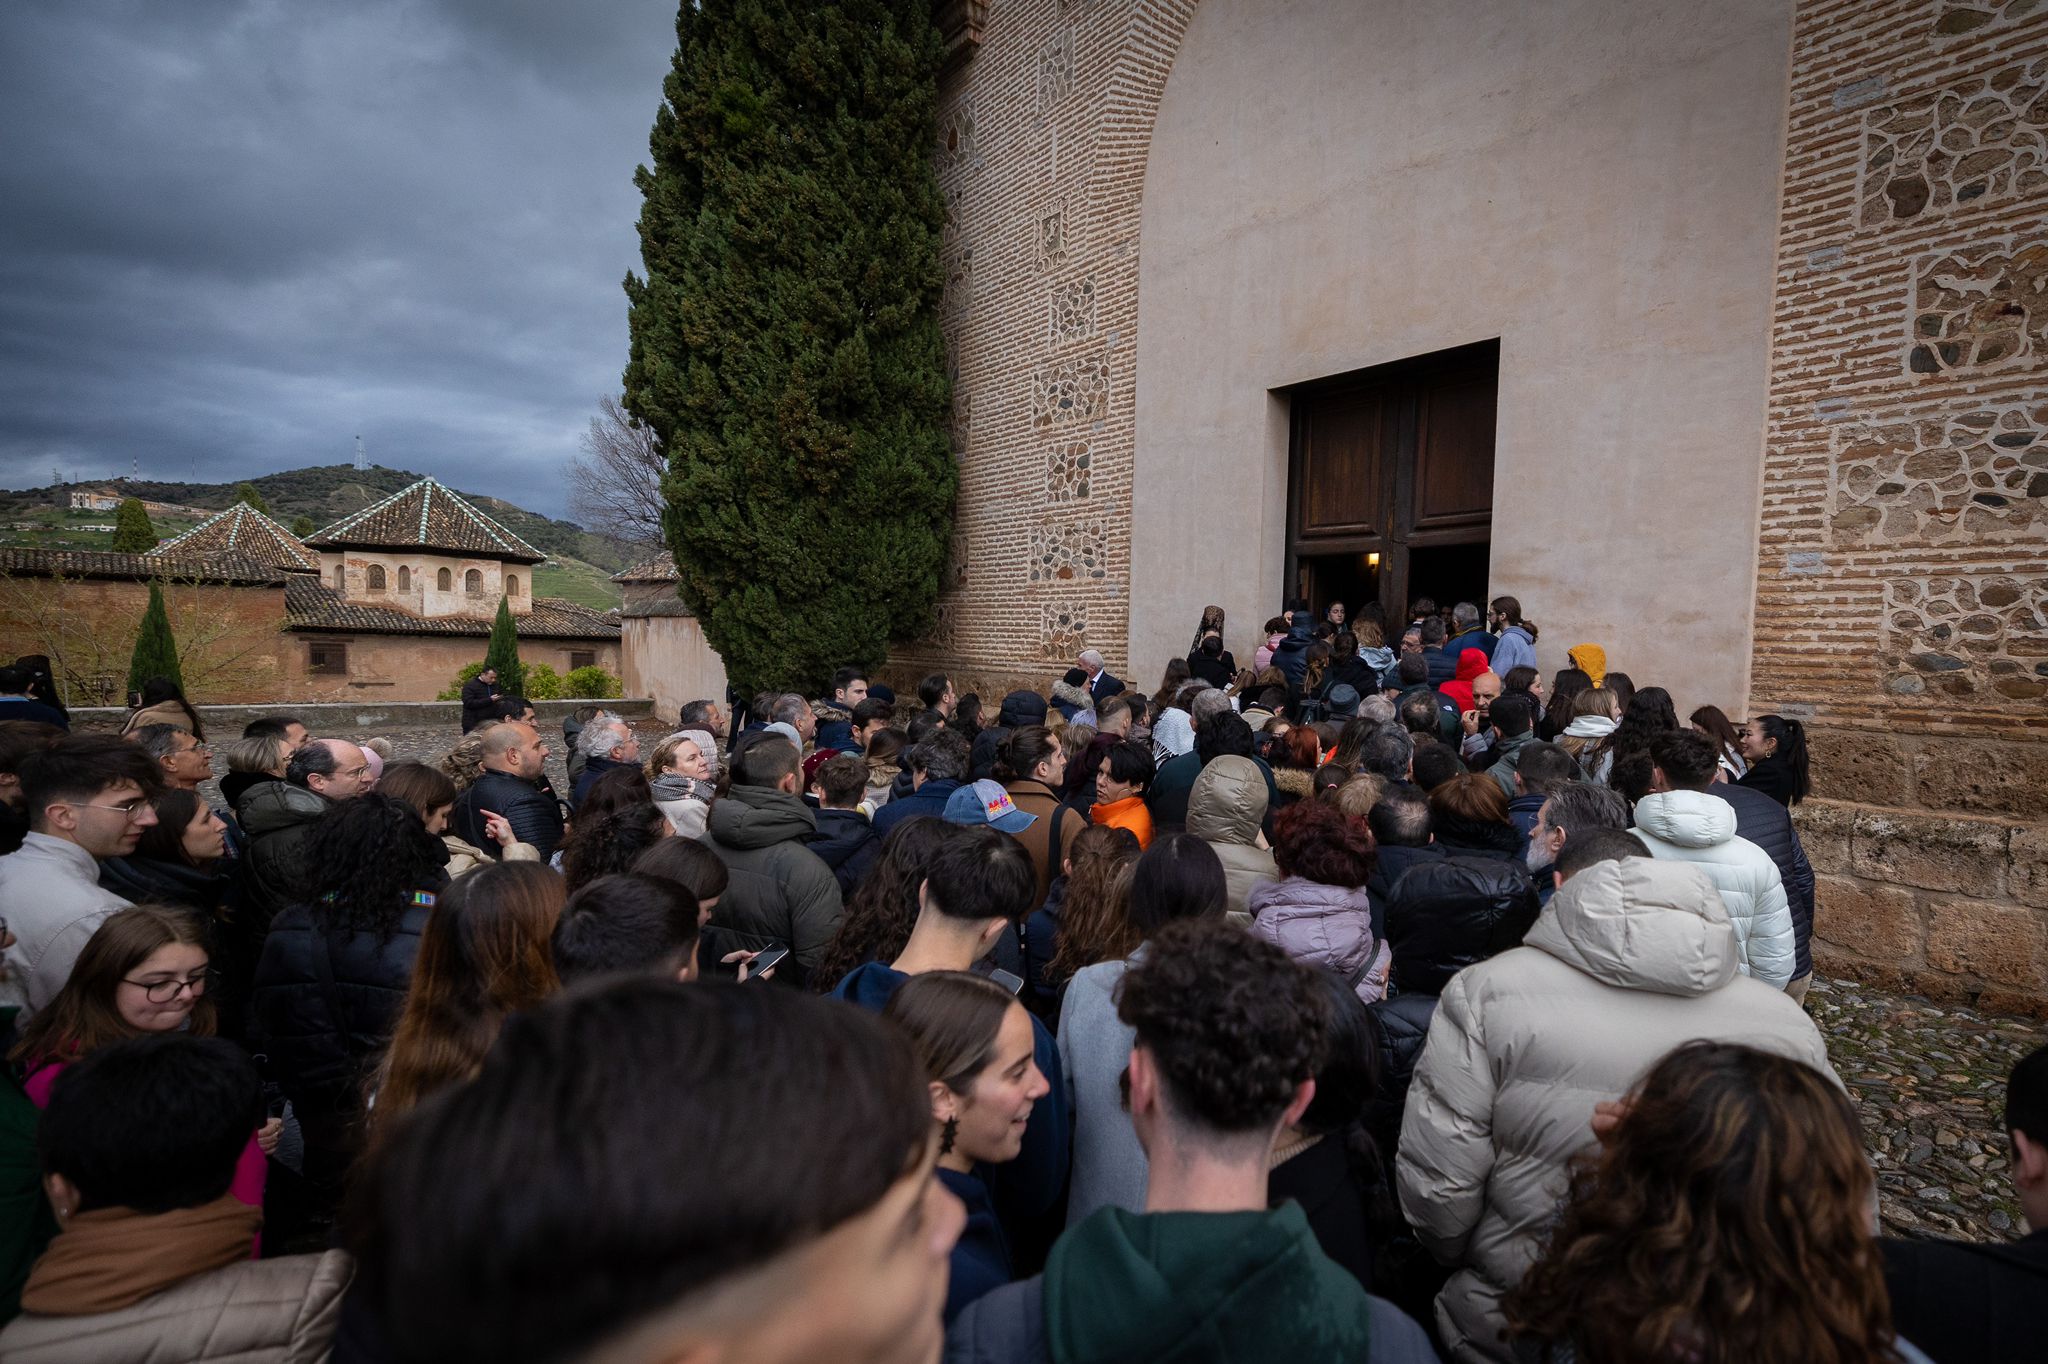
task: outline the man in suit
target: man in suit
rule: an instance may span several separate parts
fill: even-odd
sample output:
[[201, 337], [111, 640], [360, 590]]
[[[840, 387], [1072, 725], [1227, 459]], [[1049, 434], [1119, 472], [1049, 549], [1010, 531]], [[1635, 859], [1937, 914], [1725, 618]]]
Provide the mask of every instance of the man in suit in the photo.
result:
[[1077, 665], [1087, 673], [1086, 687], [1092, 701], [1098, 705], [1103, 701], [1124, 691], [1126, 684], [1107, 672], [1105, 660], [1099, 650], [1089, 649], [1081, 653], [1077, 659]]

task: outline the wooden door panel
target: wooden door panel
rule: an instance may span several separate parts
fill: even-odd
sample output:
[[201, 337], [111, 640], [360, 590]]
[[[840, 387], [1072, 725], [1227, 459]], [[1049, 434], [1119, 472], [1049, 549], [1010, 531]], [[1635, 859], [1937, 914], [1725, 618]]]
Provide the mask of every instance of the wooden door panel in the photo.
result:
[[1387, 391], [1374, 389], [1322, 395], [1304, 402], [1298, 414], [1297, 485], [1299, 490], [1298, 535], [1306, 537], [1384, 533], [1387, 521], [1384, 496], [1393, 410]]
[[1417, 393], [1418, 419], [1412, 529], [1420, 531], [1489, 526], [1492, 506], [1496, 380], [1492, 374], [1467, 374], [1424, 384]]

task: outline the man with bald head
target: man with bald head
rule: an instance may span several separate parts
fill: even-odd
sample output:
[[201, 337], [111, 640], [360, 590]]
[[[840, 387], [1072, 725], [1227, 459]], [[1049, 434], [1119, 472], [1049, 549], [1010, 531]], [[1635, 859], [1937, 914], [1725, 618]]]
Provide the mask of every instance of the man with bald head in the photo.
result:
[[533, 845], [545, 861], [562, 841], [564, 827], [560, 804], [545, 783], [545, 763], [550, 751], [533, 725], [517, 721], [506, 721], [478, 730], [483, 739], [482, 775], [458, 796], [450, 826], [453, 833], [495, 856], [500, 846], [485, 829], [487, 815], [501, 815], [509, 822], [517, 841]]
[[252, 921], [246, 925], [259, 943], [274, 914], [305, 897], [311, 880], [307, 852], [313, 828], [332, 802], [358, 797], [370, 784], [370, 765], [362, 749], [351, 741], [332, 739], [309, 739], [289, 756], [284, 779], [260, 781], [246, 788], [237, 803], [236, 816], [248, 843], [246, 893]]

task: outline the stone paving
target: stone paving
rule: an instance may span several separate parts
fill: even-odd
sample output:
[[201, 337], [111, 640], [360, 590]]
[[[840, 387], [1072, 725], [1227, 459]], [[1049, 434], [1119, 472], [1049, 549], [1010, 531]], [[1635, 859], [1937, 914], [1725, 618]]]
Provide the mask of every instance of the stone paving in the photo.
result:
[[[1827, 1041], [1829, 1055], [1856, 1104], [1880, 1185], [1882, 1222], [1886, 1235], [1994, 1240], [2017, 1238], [2024, 1230], [2007, 1176], [2007, 1140], [1998, 1127], [2006, 1078], [2019, 1057], [2048, 1042], [2048, 1027], [2040, 1022], [1980, 1012], [1817, 976], [1806, 1003]], [[448, 729], [387, 730], [396, 756], [433, 761], [459, 737]], [[551, 749], [548, 768], [560, 791], [568, 789], [559, 723], [542, 727]], [[667, 731], [664, 726], [646, 720], [636, 726], [646, 750]]]

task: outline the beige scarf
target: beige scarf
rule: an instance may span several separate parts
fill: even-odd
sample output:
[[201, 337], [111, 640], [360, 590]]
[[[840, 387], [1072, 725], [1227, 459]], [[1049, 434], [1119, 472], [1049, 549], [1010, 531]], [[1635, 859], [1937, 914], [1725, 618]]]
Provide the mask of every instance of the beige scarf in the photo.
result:
[[128, 1208], [105, 1208], [73, 1215], [35, 1264], [21, 1294], [24, 1312], [54, 1316], [83, 1316], [125, 1308], [184, 1279], [246, 1259], [262, 1221], [262, 1211], [229, 1195], [204, 1205], [148, 1215]]

